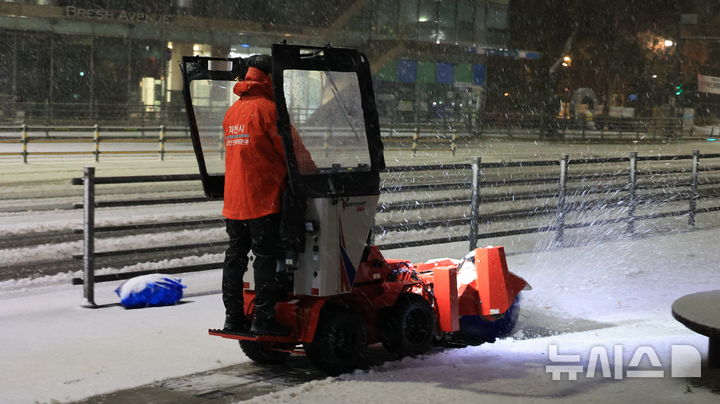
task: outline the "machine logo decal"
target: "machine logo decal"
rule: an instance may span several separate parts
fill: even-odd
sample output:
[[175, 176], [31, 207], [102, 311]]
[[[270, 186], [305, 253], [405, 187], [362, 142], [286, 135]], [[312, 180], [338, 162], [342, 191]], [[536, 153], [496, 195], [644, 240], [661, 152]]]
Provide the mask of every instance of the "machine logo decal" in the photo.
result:
[[355, 207], [357, 212], [364, 211], [365, 211], [365, 206], [366, 208], [367, 201], [349, 201], [348, 197], [343, 199], [341, 199], [342, 207], [343, 211], [349, 207]]

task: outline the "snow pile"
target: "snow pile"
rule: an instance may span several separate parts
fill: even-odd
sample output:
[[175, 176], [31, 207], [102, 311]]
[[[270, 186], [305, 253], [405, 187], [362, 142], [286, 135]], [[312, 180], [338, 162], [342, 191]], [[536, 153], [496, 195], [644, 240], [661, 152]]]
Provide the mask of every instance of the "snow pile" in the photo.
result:
[[[386, 363], [373, 369], [307, 383], [246, 401], [250, 403], [290, 403], [294, 404], [335, 403], [484, 403], [545, 403], [612, 402], [705, 403], [717, 401], [717, 396], [706, 389], [693, 386], [689, 380], [669, 378], [669, 366], [665, 368], [666, 377], [654, 379], [602, 378], [599, 365], [595, 377], [586, 377], [582, 373], [575, 382], [567, 379], [553, 381], [547, 370], [549, 344], [558, 344], [562, 353], [578, 353], [586, 361], [591, 347], [605, 346], [603, 341], [623, 341], [623, 363], [627, 364], [634, 351], [640, 346], [650, 345], [657, 351], [663, 364], [668, 363], [669, 343], [698, 345], [703, 343], [702, 338], [691, 334], [675, 323], [668, 323], [664, 326], [647, 323], [636, 327], [617, 327], [522, 341], [508, 339], [475, 347], [448, 350], [418, 358], [406, 358], [400, 361]], [[605, 348], [612, 355], [612, 342]]]
[[[485, 403], [628, 402], [715, 402], [718, 396], [703, 387], [696, 387], [696, 379], [671, 378], [670, 345], [679, 344], [694, 346], [705, 358], [707, 354], [707, 338], [687, 329], [672, 318], [669, 308], [675, 299], [687, 293], [720, 288], [717, 266], [720, 252], [709, 242], [719, 234], [719, 230], [704, 230], [649, 238], [550, 250], [545, 252], [507, 256], [509, 268], [533, 285], [533, 290], [524, 292], [518, 329], [513, 337], [482, 346], [447, 350], [417, 358], [409, 358], [334, 378], [310, 382], [279, 392], [255, 398], [249, 402], [312, 403], [338, 402], [349, 403], [416, 403], [459, 402]], [[561, 354], [578, 354], [582, 358], [580, 364], [587, 365], [590, 351], [599, 346], [607, 351], [614, 372], [613, 350], [616, 345], [622, 346], [623, 369], [627, 370], [632, 356], [639, 347], [651, 347], [659, 357], [665, 377], [650, 379], [628, 378], [626, 373], [604, 378], [598, 365], [594, 377], [587, 377], [587, 366], [576, 380], [553, 381], [547, 370], [549, 346], [556, 343]], [[434, 247], [435, 254], [462, 256], [466, 243]], [[393, 258], [417, 256], [416, 248], [393, 252]]]

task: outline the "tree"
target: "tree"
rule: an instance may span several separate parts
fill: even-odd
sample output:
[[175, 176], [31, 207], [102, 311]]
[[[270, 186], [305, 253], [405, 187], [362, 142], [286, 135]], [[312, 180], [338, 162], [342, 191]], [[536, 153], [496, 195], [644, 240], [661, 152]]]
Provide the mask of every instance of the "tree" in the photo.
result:
[[[581, 0], [566, 1], [552, 0], [539, 1], [527, 0], [512, 0], [511, 5], [511, 35], [512, 47], [537, 50], [543, 54], [535, 77], [541, 82], [527, 88], [540, 89], [544, 87], [556, 95], [564, 88], [592, 87], [606, 106], [614, 93], [624, 94], [631, 90], [636, 82], [644, 75], [651, 56], [641, 38], [641, 34], [650, 32], [659, 37], [663, 36], [670, 38], [677, 35], [677, 23], [679, 16], [679, 4], [670, 0], [636, 1], [620, 0], [591, 1]], [[567, 51], [572, 57], [572, 66], [564, 70], [559, 69], [556, 81], [548, 77], [552, 67]]]

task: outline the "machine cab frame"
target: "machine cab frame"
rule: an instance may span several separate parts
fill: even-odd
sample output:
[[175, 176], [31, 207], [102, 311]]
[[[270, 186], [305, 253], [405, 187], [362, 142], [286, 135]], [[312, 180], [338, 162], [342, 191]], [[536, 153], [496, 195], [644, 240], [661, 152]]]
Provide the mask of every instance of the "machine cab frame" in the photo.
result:
[[[344, 197], [379, 194], [379, 172], [385, 168], [382, 144], [369, 64], [366, 56], [354, 49], [275, 44], [272, 47], [272, 79], [278, 119], [278, 134], [283, 138], [290, 187], [309, 198], [318, 197]], [[353, 117], [362, 125], [347, 125], [347, 117], [331, 116], [339, 126], [350, 126], [361, 147], [354, 153], [366, 155], [366, 159], [354, 166], [343, 164], [320, 164], [310, 172], [302, 172], [296, 152], [297, 134], [305, 141], [303, 129], [291, 117], [285, 84], [290, 80], [287, 71], [319, 72], [327, 76], [331, 82], [328, 86], [334, 93], [331, 99], [336, 101], [345, 97], [342, 89], [338, 90], [332, 79], [332, 74], [349, 74], [357, 79], [354, 92], [346, 91], [350, 102], [361, 107], [362, 117]], [[210, 150], [223, 154], [206, 146], [208, 137], [216, 142], [221, 138], [222, 111], [216, 112], [212, 137], [203, 131], [203, 126], [198, 123], [198, 110], [205, 108], [196, 104], [192, 86], [197, 82], [224, 83], [229, 89], [238, 78], [243, 78], [247, 69], [247, 58], [225, 58], [194, 56], [182, 58], [181, 66], [184, 84], [183, 91], [191, 138], [205, 195], [211, 199], [223, 199], [224, 169], [218, 166], [214, 171], [208, 163]], [[348, 115], [348, 107], [341, 101], [337, 103], [342, 113], [334, 115]], [[342, 137], [338, 137], [337, 142], [342, 143]], [[327, 120], [323, 124], [333, 124]], [[327, 136], [323, 140], [327, 146]], [[345, 153], [353, 153], [351, 149]]]
[[[277, 114], [277, 133], [283, 140], [288, 178], [288, 186], [283, 197], [282, 223], [290, 225], [281, 226], [281, 247], [285, 252], [285, 262], [293, 271], [293, 292], [298, 295], [329, 296], [351, 292], [361, 262], [368, 249], [369, 237], [380, 193], [380, 173], [385, 167], [382, 145], [369, 64], [365, 55], [353, 49], [276, 44], [272, 46], [272, 82]], [[184, 93], [193, 145], [205, 193], [209, 198], [218, 199], [223, 198], [224, 178], [224, 135], [222, 127], [224, 112], [238, 97], [231, 92], [235, 79], [244, 77], [248, 62], [242, 58], [184, 57], [181, 68], [184, 80]]]

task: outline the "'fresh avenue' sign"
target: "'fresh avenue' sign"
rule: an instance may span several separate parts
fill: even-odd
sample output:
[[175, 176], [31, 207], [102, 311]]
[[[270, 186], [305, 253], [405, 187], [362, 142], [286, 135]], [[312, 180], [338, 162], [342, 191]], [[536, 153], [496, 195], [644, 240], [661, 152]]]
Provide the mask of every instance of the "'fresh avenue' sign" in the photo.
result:
[[109, 20], [128, 23], [171, 23], [173, 15], [160, 15], [122, 10], [113, 10], [98, 8], [89, 9], [72, 6], [66, 6], [64, 9], [64, 14], [66, 17], [81, 18], [87, 18], [103, 20]]

